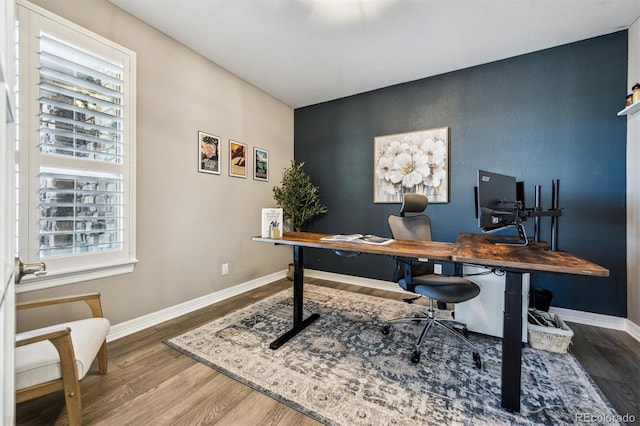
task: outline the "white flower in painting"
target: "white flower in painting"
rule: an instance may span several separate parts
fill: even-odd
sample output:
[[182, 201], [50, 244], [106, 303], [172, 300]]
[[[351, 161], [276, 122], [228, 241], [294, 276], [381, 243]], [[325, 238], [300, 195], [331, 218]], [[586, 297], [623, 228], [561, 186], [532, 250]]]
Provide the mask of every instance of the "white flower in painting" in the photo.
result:
[[393, 156], [381, 155], [377, 163], [376, 172], [378, 179], [385, 181], [390, 181], [390, 175], [393, 166], [394, 160]]
[[434, 188], [438, 188], [441, 186], [442, 182], [446, 177], [447, 175], [446, 171], [444, 167], [440, 168], [436, 168], [434, 167], [433, 173], [432, 173], [429, 185], [429, 186], [433, 186]]
[[426, 156], [414, 146], [407, 146], [408, 149], [397, 155], [393, 164], [393, 169], [390, 174], [392, 183], [402, 183], [403, 187], [411, 188], [423, 182], [430, 174], [430, 170], [428, 162], [428, 157]]
[[443, 180], [447, 178], [446, 163], [447, 150], [443, 140], [437, 139], [426, 139], [421, 143], [421, 148], [425, 154], [429, 157], [428, 161], [431, 169], [431, 173], [427, 180], [425, 179], [424, 184], [431, 187], [438, 188], [442, 185]]
[[443, 140], [437, 139], [425, 139], [422, 143], [420, 148], [424, 153], [430, 157], [430, 162], [436, 164], [441, 164], [445, 162], [446, 158], [446, 148]]

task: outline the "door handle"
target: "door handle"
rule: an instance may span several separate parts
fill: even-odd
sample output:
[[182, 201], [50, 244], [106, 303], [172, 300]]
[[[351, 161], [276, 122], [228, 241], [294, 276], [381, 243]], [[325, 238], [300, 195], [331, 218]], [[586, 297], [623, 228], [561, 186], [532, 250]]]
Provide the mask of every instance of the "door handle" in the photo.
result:
[[25, 275], [30, 275], [41, 276], [46, 274], [46, 264], [43, 262], [27, 264], [23, 263], [19, 257], [15, 257], [15, 270], [14, 268], [15, 283], [18, 284]]

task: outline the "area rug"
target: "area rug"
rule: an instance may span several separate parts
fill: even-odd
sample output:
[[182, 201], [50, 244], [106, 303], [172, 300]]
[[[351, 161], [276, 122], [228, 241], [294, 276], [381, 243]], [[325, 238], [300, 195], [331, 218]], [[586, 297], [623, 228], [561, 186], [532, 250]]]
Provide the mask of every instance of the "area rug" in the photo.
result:
[[466, 345], [439, 328], [430, 330], [428, 340], [423, 345], [421, 362], [414, 364], [409, 361], [422, 326], [414, 323], [396, 323], [388, 336], [380, 332], [386, 321], [394, 318], [413, 315], [423, 307], [398, 301], [306, 284], [304, 294], [304, 316], [318, 312], [321, 318], [276, 351], [269, 349], [269, 342], [290, 328], [292, 319], [292, 293], [289, 289], [198, 328], [166, 341], [169, 346], [325, 424], [334, 425], [439, 425], [447, 424], [502, 425], [576, 424], [587, 414], [610, 421], [616, 420], [616, 412], [572, 355], [551, 353], [527, 347], [523, 348], [521, 413], [509, 413], [500, 406], [501, 339], [470, 333], [470, 339], [479, 347], [484, 366], [480, 369], [474, 366], [471, 353]]

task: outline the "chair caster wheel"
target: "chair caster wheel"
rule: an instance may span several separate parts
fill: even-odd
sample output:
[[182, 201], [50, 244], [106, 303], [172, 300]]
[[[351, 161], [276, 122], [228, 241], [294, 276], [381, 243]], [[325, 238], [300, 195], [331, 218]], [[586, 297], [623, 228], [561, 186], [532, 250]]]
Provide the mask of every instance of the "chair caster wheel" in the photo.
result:
[[457, 332], [461, 334], [463, 336], [468, 339], [469, 336], [468, 329], [467, 327], [455, 326], [452, 328]]
[[421, 356], [421, 352], [419, 351], [414, 351], [411, 357], [411, 362], [415, 364], [419, 363]]
[[390, 325], [387, 324], [382, 327], [382, 332], [384, 335], [388, 335], [390, 332]]
[[477, 368], [482, 369], [482, 361], [480, 356], [478, 352], [473, 352], [473, 359], [474, 363]]

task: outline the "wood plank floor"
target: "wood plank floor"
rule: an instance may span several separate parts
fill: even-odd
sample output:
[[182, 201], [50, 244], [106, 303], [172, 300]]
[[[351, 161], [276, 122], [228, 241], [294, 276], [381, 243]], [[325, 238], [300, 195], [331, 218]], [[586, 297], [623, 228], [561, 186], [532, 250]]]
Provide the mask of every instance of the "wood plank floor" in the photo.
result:
[[[83, 383], [83, 416], [85, 425], [291, 425], [317, 425], [318, 423], [294, 410], [217, 372], [163, 344], [162, 340], [175, 336], [289, 287], [292, 283], [284, 279], [253, 291], [230, 299], [115, 341], [109, 344], [109, 373], [104, 376], [89, 374]], [[628, 413], [640, 422], [640, 343], [624, 332], [570, 323], [575, 335], [571, 350], [620, 414]], [[62, 392], [18, 404], [17, 409], [17, 425], [63, 425], [67, 423]], [[403, 294], [313, 279], [305, 279], [306, 282], [382, 297], [401, 299]]]

